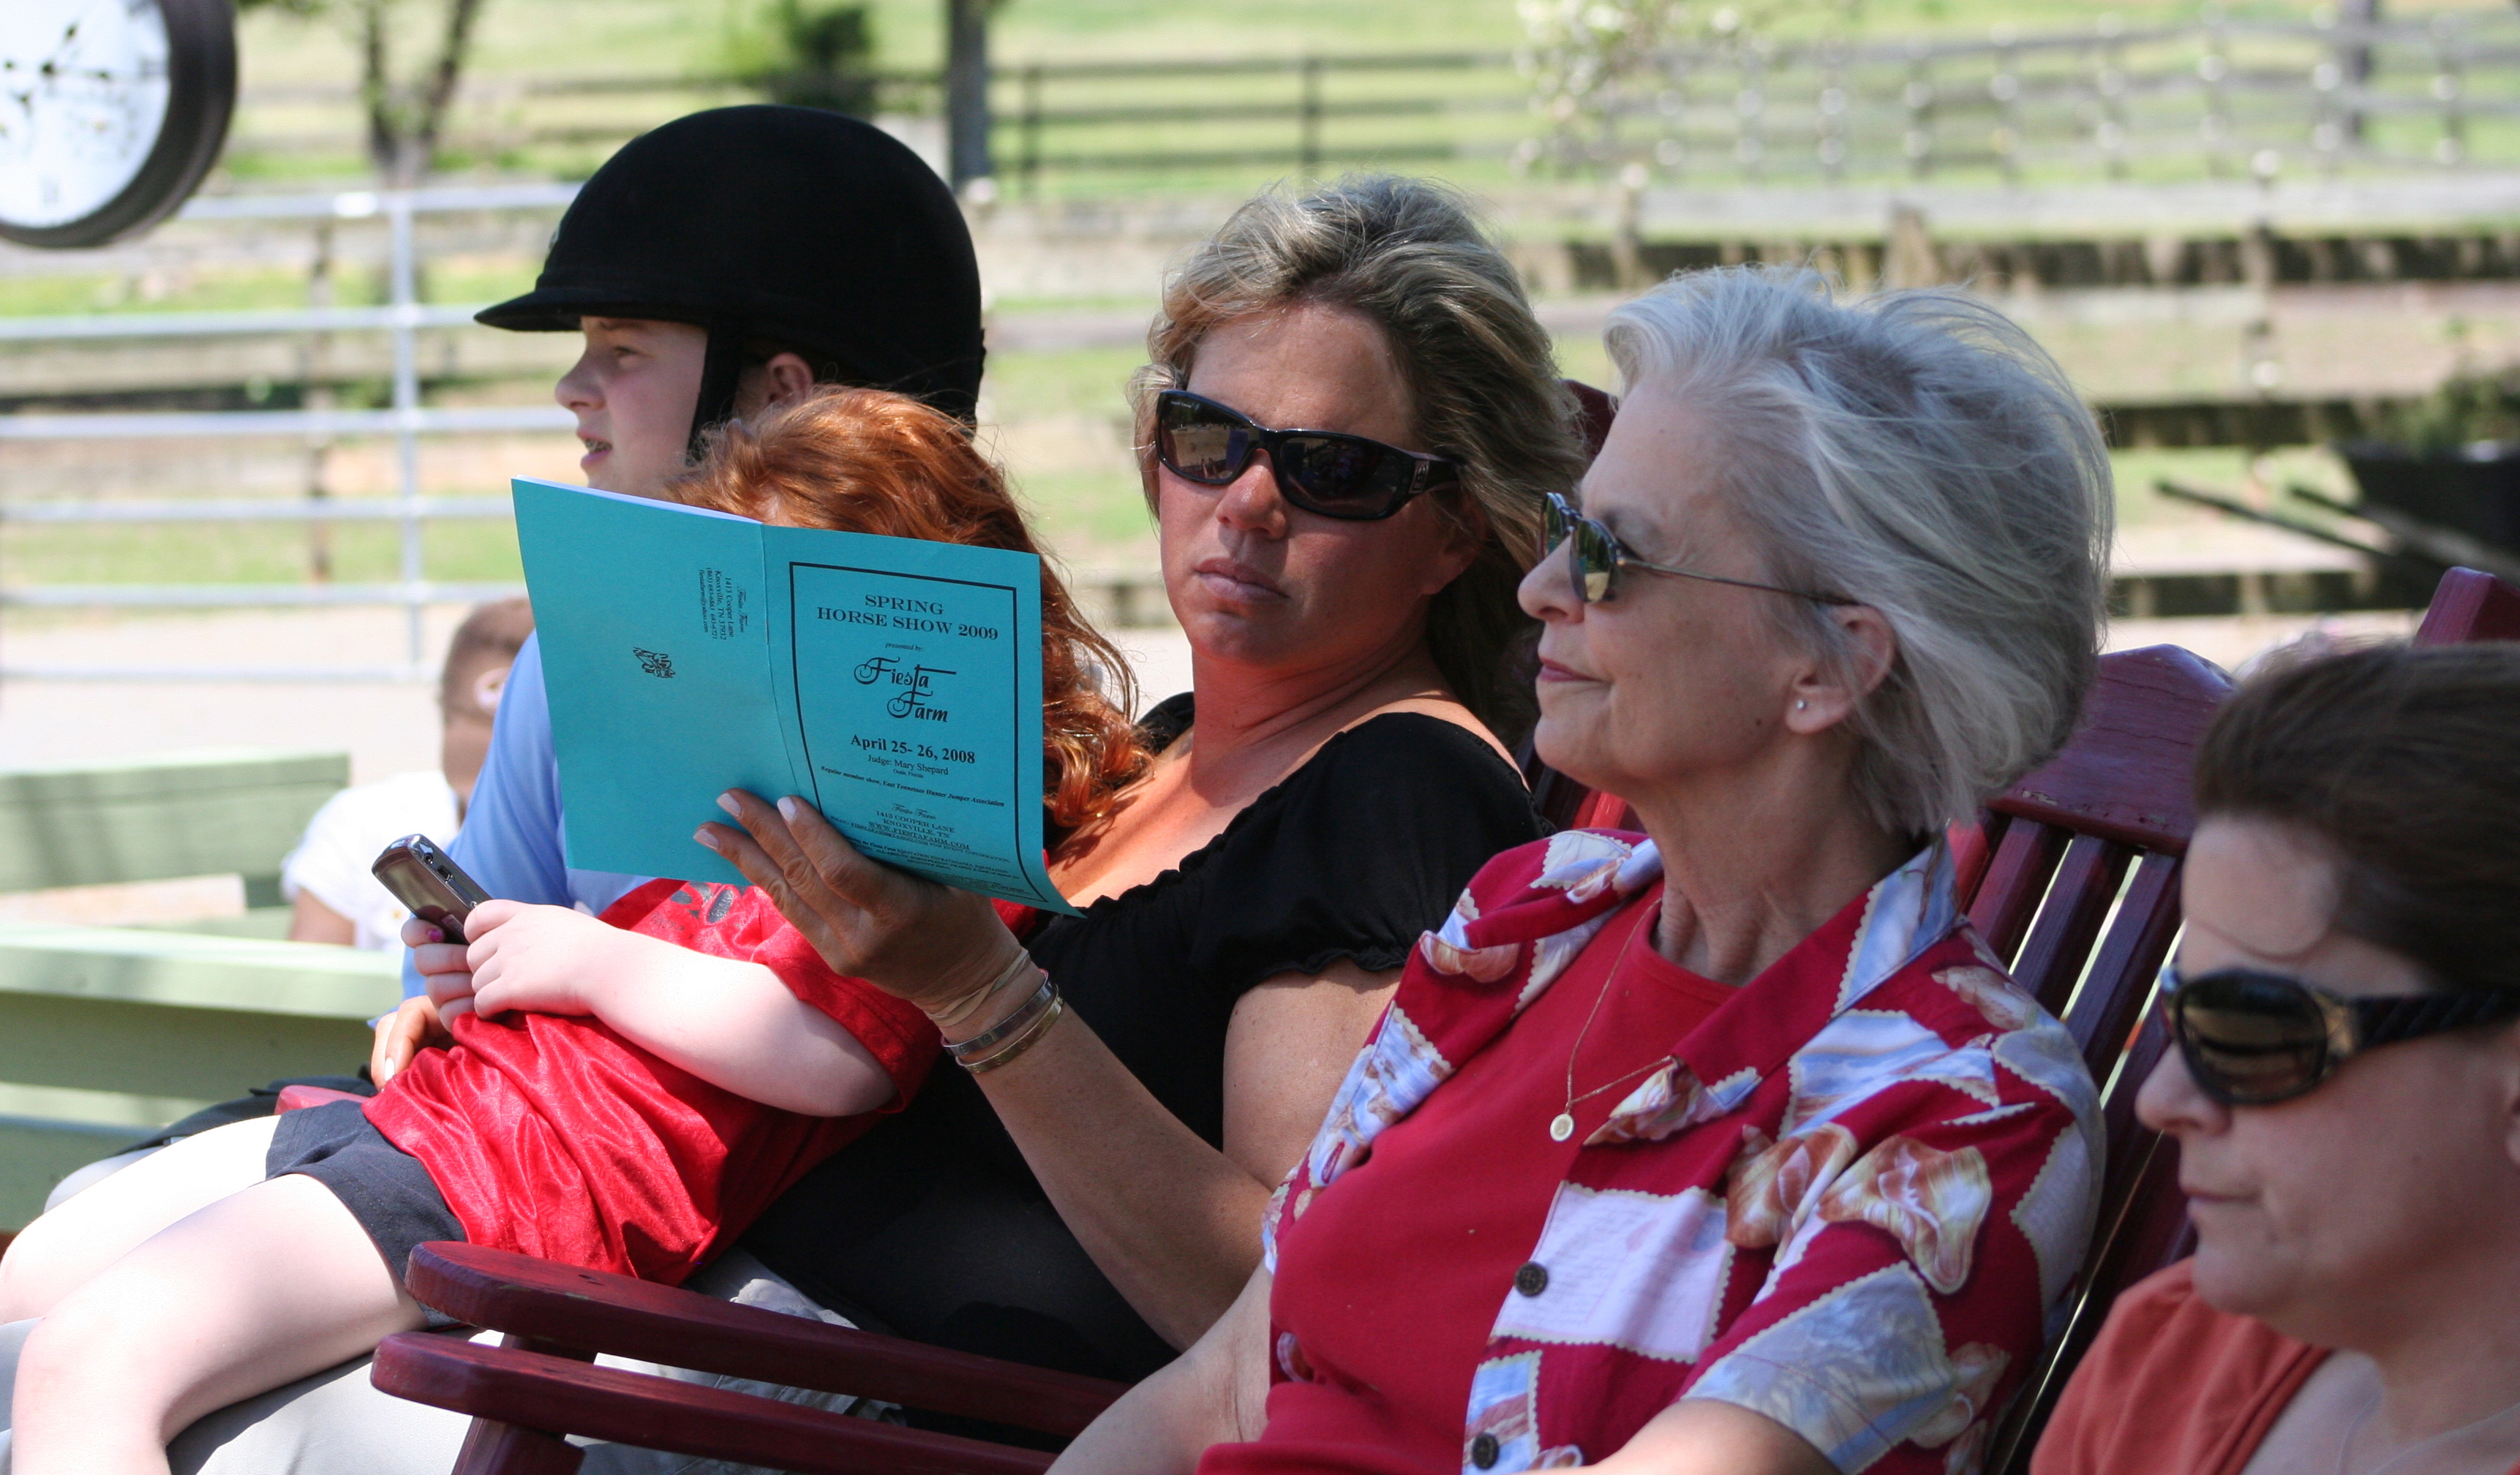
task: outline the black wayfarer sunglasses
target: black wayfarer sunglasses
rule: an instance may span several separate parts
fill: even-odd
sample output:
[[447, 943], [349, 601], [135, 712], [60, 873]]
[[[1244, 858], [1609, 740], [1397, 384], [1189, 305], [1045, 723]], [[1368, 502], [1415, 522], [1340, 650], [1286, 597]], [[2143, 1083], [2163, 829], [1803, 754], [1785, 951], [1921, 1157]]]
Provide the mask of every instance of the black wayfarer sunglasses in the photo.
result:
[[2337, 995], [2285, 975], [2246, 968], [2220, 969], [2188, 980], [2173, 964], [2162, 971], [2163, 1006], [2190, 1076], [2207, 1095], [2228, 1106], [2266, 1105], [2298, 1096], [2315, 1089], [2350, 1057], [2369, 1049], [2520, 1014], [2520, 989], [2461, 988], [2417, 995], [2356, 998]]
[[1410, 452], [1365, 437], [1333, 431], [1268, 428], [1227, 406], [1182, 389], [1160, 391], [1155, 407], [1155, 450], [1161, 464], [1176, 474], [1198, 485], [1223, 487], [1243, 473], [1255, 453], [1266, 451], [1279, 489], [1291, 506], [1326, 516], [1347, 520], [1376, 520], [1394, 515], [1413, 497], [1460, 483], [1462, 468], [1450, 459]]
[[1579, 601], [1586, 603], [1606, 603], [1615, 597], [1618, 573], [1627, 569], [1640, 569], [1672, 576], [1781, 594], [1824, 604], [1845, 605], [1859, 603], [1839, 596], [1821, 594], [1653, 563], [1634, 556], [1605, 525], [1581, 514], [1559, 494], [1548, 493], [1544, 513], [1544, 556], [1567, 543], [1570, 570]]

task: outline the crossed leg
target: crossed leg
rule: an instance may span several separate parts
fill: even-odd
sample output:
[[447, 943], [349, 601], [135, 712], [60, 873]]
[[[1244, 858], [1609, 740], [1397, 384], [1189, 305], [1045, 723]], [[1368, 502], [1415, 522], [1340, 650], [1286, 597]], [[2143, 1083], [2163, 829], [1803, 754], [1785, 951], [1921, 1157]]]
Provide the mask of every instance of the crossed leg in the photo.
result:
[[139, 1244], [55, 1303], [29, 1337], [20, 1360], [14, 1401], [15, 1475], [167, 1475], [166, 1442], [209, 1411], [370, 1352], [386, 1335], [423, 1326], [424, 1317], [346, 1206], [315, 1179], [292, 1175], [263, 1182], [202, 1208]]

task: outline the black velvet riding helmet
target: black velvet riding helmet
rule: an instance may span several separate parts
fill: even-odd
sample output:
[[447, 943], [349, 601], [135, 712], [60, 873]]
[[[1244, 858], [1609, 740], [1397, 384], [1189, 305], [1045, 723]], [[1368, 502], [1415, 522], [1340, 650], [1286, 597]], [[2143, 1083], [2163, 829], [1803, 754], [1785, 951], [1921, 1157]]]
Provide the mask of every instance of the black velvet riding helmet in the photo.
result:
[[562, 217], [534, 291], [478, 313], [486, 326], [517, 331], [575, 331], [582, 315], [640, 318], [695, 324], [709, 331], [708, 355], [693, 423], [693, 437], [731, 417], [747, 339], [793, 349], [813, 362], [817, 379], [900, 391], [968, 422], [973, 416], [983, 358], [978, 271], [967, 225], [949, 188], [920, 156], [878, 127], [835, 113], [794, 107], [747, 106], [706, 111], [669, 122], [626, 144], [590, 178]]

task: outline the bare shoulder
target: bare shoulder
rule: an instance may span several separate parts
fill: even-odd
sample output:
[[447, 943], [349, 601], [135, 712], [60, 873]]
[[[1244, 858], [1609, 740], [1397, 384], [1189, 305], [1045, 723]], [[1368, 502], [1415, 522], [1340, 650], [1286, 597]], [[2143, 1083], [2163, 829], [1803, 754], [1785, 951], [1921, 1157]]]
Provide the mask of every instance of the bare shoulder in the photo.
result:
[[1459, 727], [1477, 738], [1509, 765], [1519, 767], [1513, 755], [1488, 728], [1460, 701], [1448, 695], [1418, 694], [1392, 699], [1364, 712], [1345, 725], [1340, 731], [1349, 731], [1380, 717], [1398, 714], [1411, 714], [1431, 717]]

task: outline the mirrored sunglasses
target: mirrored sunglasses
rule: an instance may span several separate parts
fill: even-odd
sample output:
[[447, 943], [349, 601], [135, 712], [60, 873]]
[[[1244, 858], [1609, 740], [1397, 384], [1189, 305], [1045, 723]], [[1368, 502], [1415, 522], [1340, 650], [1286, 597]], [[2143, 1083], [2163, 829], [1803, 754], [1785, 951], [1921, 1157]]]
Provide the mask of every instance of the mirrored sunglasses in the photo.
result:
[[2282, 974], [2235, 966], [2184, 979], [2173, 964], [2162, 971], [2163, 1006], [2190, 1076], [2206, 1095], [2227, 1105], [2264, 1105], [2310, 1093], [2354, 1054], [2389, 1044], [2520, 1015], [2520, 990], [2473, 987], [2401, 996], [2344, 997]]

